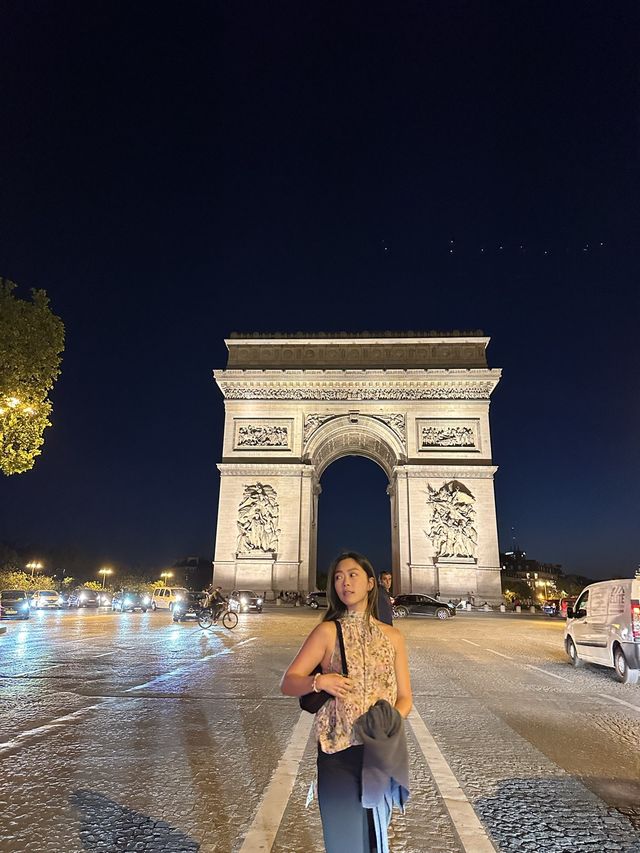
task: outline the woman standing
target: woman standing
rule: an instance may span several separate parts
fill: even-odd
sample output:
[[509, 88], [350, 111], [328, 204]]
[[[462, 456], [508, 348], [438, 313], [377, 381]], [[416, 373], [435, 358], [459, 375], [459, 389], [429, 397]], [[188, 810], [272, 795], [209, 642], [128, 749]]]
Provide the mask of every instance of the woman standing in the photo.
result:
[[[371, 810], [362, 807], [362, 781], [363, 745], [354, 728], [354, 723], [380, 700], [385, 700], [405, 718], [413, 705], [404, 636], [396, 629], [377, 620], [377, 579], [368, 558], [354, 552], [344, 552], [332, 563], [327, 586], [328, 609], [321, 623], [311, 633], [282, 678], [281, 689], [285, 695], [301, 696], [312, 691], [325, 691], [335, 698], [326, 702], [316, 714], [314, 732], [318, 742], [318, 795], [326, 853], [368, 853], [376, 848]], [[344, 675], [336, 628], [338, 620], [342, 629], [348, 674]], [[309, 675], [319, 663], [323, 669], [321, 674]]]

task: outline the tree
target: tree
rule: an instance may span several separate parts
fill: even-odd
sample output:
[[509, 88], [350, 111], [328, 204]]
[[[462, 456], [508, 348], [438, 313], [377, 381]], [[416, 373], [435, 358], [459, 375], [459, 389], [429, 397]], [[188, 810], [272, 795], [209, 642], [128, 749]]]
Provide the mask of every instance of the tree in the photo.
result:
[[16, 298], [13, 293], [16, 286], [13, 282], [0, 278], [0, 469], [6, 476], [31, 470], [44, 442], [43, 431], [52, 424], [49, 419], [52, 407], [48, 394], [60, 373], [61, 354], [64, 349], [64, 326], [60, 318], [51, 312], [45, 290], [31, 290], [31, 301]]

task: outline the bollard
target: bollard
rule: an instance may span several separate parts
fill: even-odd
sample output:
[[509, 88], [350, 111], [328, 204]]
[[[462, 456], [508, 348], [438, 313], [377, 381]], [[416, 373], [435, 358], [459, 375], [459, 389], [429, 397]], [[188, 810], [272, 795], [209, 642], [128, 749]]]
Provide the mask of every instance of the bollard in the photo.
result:
[[506, 612], [506, 608], [504, 604], [501, 604], [500, 607], [500, 611], [501, 613], [505, 613]]
[[535, 613], [536, 612], [534, 604], [530, 606], [530, 611], [531, 613]]
[[281, 606], [281, 600], [278, 596], [275, 600], [276, 606]]
[[515, 610], [516, 613], [521, 613], [521, 607], [520, 605], [516, 605]]
[[466, 610], [470, 612], [472, 608], [472, 607], [471, 603], [467, 602], [466, 606]]

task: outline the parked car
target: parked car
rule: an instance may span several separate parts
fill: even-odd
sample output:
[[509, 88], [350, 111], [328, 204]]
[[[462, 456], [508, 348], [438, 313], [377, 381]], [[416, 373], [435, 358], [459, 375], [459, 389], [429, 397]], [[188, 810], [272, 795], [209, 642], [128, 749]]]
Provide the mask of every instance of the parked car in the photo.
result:
[[252, 611], [261, 613], [263, 608], [263, 598], [253, 591], [249, 590], [234, 590], [230, 595], [228, 599], [228, 609], [233, 612], [247, 612]]
[[187, 588], [181, 587], [161, 587], [154, 590], [151, 600], [151, 606], [154, 611], [158, 609], [168, 609], [171, 613], [176, 603], [184, 599], [188, 592]]
[[172, 617], [174, 622], [180, 622], [189, 619], [197, 619], [200, 609], [203, 607], [208, 596], [206, 592], [187, 592], [186, 596], [174, 604], [172, 612]]
[[112, 612], [118, 611], [123, 612], [129, 611], [132, 612], [138, 609], [145, 613], [151, 605], [151, 597], [146, 593], [139, 593], [122, 589], [115, 593], [112, 599], [111, 606]]
[[83, 587], [79, 587], [71, 592], [66, 600], [66, 606], [70, 608], [93, 607], [99, 607], [99, 598], [98, 593], [94, 590], [88, 589]]
[[310, 592], [307, 596], [305, 600], [306, 605], [314, 609], [322, 608], [326, 608], [328, 605], [327, 595], [326, 591], [320, 591], [318, 592]]
[[560, 599], [549, 599], [544, 602], [542, 606], [542, 612], [549, 616], [557, 616], [560, 612]]
[[439, 600], [423, 594], [403, 594], [395, 597], [394, 602], [394, 607], [395, 615], [399, 618], [403, 618], [410, 615], [421, 616], [434, 616], [442, 620], [455, 616], [456, 610], [454, 605], [438, 601]]
[[17, 590], [4, 590], [0, 592], [0, 618], [30, 619], [30, 606], [28, 594], [25, 590]]
[[61, 605], [61, 601], [60, 594], [54, 590], [36, 590], [31, 597], [31, 607], [37, 609], [58, 609]]
[[612, 580], [591, 584], [583, 590], [573, 606], [567, 606], [567, 620], [564, 633], [565, 649], [572, 665], [577, 668], [584, 662], [594, 663], [613, 668], [618, 680], [626, 684], [636, 684], [640, 677], [640, 578]]

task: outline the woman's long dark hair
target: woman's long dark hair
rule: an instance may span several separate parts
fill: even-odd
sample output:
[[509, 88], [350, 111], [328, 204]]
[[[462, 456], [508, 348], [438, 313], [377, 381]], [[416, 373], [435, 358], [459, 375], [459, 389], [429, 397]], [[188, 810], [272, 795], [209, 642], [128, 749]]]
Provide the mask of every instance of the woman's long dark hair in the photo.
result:
[[371, 617], [378, 619], [378, 583], [376, 574], [370, 561], [364, 556], [358, 552], [345, 551], [336, 557], [331, 565], [327, 582], [327, 592], [328, 608], [322, 621], [334, 621], [347, 613], [347, 607], [340, 599], [335, 589], [335, 574], [339, 563], [346, 559], [352, 559], [363, 569], [369, 578], [373, 578], [374, 582], [373, 587], [369, 590], [365, 616], [368, 623]]

